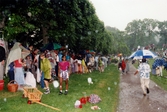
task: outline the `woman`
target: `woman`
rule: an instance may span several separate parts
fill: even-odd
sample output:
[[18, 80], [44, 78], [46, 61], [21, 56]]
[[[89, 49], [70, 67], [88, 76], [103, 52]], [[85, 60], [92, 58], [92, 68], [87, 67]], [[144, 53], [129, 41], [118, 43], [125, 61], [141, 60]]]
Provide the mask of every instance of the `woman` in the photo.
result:
[[69, 73], [68, 73], [70, 69], [70, 64], [67, 60], [66, 62], [66, 56], [64, 55], [62, 56], [62, 60], [63, 61], [59, 62], [59, 75], [58, 73], [59, 77], [60, 89], [59, 95], [63, 94], [62, 90], [62, 85], [63, 81], [65, 81], [66, 87], [65, 93], [64, 94], [67, 95], [68, 93], [68, 87]]
[[13, 77], [15, 77], [15, 81], [18, 83], [19, 87], [18, 89], [20, 90], [24, 89], [20, 86], [25, 84], [24, 77], [23, 66], [24, 64], [21, 59], [17, 59], [19, 60], [14, 61], [15, 72], [15, 76]]
[[[45, 57], [45, 53], [41, 53], [40, 57], [41, 59], [41, 63], [40, 61], [41, 66], [40, 64], [42, 74], [44, 74], [44, 78], [45, 88], [46, 91], [43, 93], [48, 94], [50, 93], [49, 85], [49, 81], [51, 80], [51, 70], [52, 68], [49, 60]], [[41, 80], [42, 82], [42, 79]]]

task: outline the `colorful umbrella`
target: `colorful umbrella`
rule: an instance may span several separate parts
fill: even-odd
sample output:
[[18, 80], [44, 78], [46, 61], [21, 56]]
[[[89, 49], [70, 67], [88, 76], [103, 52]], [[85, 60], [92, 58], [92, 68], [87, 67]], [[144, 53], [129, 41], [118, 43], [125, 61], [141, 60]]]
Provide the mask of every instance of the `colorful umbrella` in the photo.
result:
[[157, 54], [156, 54], [153, 52], [149, 50], [138, 50], [136, 51], [129, 56], [130, 59], [137, 59], [150, 58], [154, 58], [158, 57]]
[[94, 54], [97, 53], [93, 50], [89, 50], [90, 55], [91, 54]]
[[56, 43], [49, 43], [45, 45], [42, 49], [43, 50], [56, 50], [61, 48], [61, 45], [60, 45]]
[[152, 68], [155, 69], [157, 68], [155, 67], [161, 66], [165, 66], [163, 67], [167, 68], [167, 61], [165, 59], [161, 58], [162, 59], [156, 59], [152, 65]]

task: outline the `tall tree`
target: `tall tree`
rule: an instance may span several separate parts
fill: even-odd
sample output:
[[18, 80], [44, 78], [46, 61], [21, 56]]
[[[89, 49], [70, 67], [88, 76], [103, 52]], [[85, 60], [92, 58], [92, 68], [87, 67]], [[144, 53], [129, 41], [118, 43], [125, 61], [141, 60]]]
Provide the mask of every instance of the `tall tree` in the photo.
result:
[[[125, 27], [125, 32], [127, 36], [128, 38], [129, 36], [129, 42], [131, 49], [137, 48], [137, 46], [142, 46], [144, 47], [149, 45], [150, 44], [157, 44], [156, 39], [155, 41], [155, 37], [158, 35], [156, 35], [157, 21], [152, 19], [145, 19], [143, 20], [134, 20], [128, 24], [126, 28]], [[130, 42], [134, 41], [133, 42], [133, 43]]]

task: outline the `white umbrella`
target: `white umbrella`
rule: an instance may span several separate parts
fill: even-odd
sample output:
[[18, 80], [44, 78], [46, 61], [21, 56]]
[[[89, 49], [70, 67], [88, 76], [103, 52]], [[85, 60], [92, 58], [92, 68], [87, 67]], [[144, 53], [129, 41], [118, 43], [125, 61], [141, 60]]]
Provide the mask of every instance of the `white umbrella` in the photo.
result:
[[12, 47], [10, 51], [7, 59], [6, 62], [5, 74], [7, 74], [8, 70], [8, 67], [10, 63], [16, 61], [14, 60], [23, 59], [30, 54], [30, 51], [25, 48], [18, 42], [16, 42], [13, 47]]
[[154, 58], [158, 57], [157, 54], [149, 50], [138, 50], [136, 51], [129, 56], [129, 58], [133, 59], [137, 59], [150, 58]]

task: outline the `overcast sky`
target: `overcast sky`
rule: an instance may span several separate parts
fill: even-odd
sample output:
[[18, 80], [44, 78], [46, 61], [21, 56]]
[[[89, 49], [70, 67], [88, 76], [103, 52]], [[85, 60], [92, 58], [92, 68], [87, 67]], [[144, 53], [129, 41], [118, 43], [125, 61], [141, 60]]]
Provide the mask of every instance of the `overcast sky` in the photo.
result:
[[115, 27], [122, 31], [124, 30], [128, 23], [133, 21], [134, 20], [142, 19], [142, 20], [146, 18], [151, 19], [155, 19], [160, 21], [164, 21], [167, 20], [167, 0], [90, 0], [91, 4], [92, 2], [96, 10], [96, 14], [98, 15], [99, 19], [103, 21], [106, 27], [107, 26]]

